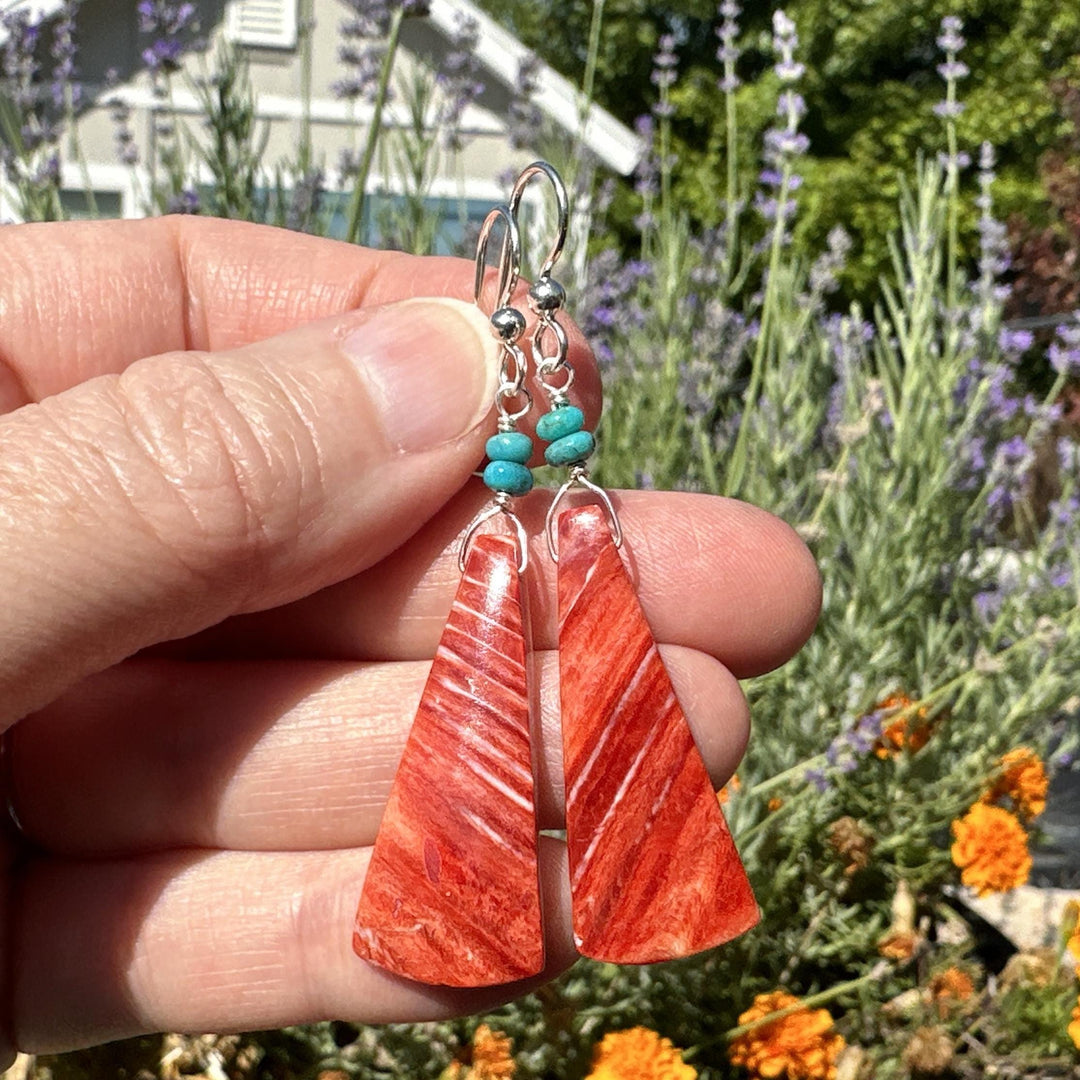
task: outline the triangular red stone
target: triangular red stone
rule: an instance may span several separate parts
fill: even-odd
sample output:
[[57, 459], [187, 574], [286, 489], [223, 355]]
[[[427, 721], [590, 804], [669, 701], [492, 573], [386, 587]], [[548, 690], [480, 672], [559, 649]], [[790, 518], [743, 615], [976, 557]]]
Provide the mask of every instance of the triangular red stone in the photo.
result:
[[560, 516], [558, 562], [560, 686], [566, 789], [566, 812], [575, 941], [582, 955], [614, 963], [647, 963], [690, 955], [728, 941], [758, 923], [758, 908], [711, 783], [630, 580], [612, 540], [609, 526], [599, 506], [582, 506]]
[[484, 534], [475, 538], [392, 788], [362, 890], [353, 941], [356, 954], [398, 974], [428, 984], [475, 987], [510, 982], [539, 973], [544, 964], [539, 895], [524, 627], [515, 544], [508, 537]]

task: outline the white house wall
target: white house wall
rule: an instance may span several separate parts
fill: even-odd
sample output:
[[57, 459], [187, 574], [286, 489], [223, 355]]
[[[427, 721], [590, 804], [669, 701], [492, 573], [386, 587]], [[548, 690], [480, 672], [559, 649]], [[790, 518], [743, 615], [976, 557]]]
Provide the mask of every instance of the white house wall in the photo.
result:
[[[140, 54], [149, 42], [139, 32], [134, 0], [85, 0], [80, 17], [80, 75], [92, 88], [104, 86], [106, 72], [113, 67], [123, 75], [116, 93], [97, 91], [97, 104], [85, 110], [77, 125], [80, 150], [92, 174], [102, 177], [104, 167], [117, 165], [116, 131], [106, 102], [115, 95], [132, 107], [130, 123], [142, 163], [150, 160], [154, 109], [161, 106], [154, 98], [150, 76], [141, 66]], [[505, 136], [505, 118], [511, 95], [506, 87], [486, 73], [487, 87], [482, 102], [469, 107], [462, 121], [467, 143], [459, 154], [441, 154], [434, 193], [489, 200], [504, 188], [499, 178], [535, 157], [537, 147], [511, 151]], [[361, 146], [371, 106], [340, 101], [331, 87], [345, 73], [339, 61], [339, 24], [348, 12], [338, 0], [315, 0], [315, 29], [312, 36], [311, 140], [315, 158], [334, 180], [342, 150]], [[245, 49], [260, 122], [268, 127], [269, 139], [264, 161], [269, 166], [294, 159], [303, 122], [301, 50]], [[446, 38], [425, 20], [407, 20], [396, 70], [398, 79], [408, 80], [428, 55], [447, 49]], [[191, 132], [202, 134], [201, 105], [189, 79], [209, 70], [208, 57], [193, 53], [185, 59], [185, 72], [173, 77], [173, 104]], [[211, 27], [211, 46], [218, 47], [225, 33], [224, 0], [205, 0], [199, 5], [204, 28]], [[408, 123], [401, 101], [391, 103], [384, 121], [390, 129]], [[379, 178], [392, 188], [399, 186], [391, 176]], [[130, 200], [137, 183], [124, 196]], [[138, 210], [125, 204], [125, 212]]]

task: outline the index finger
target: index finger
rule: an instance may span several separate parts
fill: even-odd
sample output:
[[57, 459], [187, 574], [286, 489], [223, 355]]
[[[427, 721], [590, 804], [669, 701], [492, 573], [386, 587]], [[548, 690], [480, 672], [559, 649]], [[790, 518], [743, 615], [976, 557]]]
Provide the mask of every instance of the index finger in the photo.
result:
[[[0, 245], [0, 413], [49, 396], [98, 375], [118, 373], [140, 358], [181, 350], [216, 351], [240, 347], [284, 332], [301, 324], [365, 306], [383, 304], [415, 296], [444, 296], [472, 300], [473, 270], [469, 260], [378, 251], [267, 226], [201, 217], [170, 217], [132, 221], [92, 221], [5, 226]], [[571, 327], [571, 349], [581, 397], [590, 404], [599, 401], [598, 376], [580, 334]]]

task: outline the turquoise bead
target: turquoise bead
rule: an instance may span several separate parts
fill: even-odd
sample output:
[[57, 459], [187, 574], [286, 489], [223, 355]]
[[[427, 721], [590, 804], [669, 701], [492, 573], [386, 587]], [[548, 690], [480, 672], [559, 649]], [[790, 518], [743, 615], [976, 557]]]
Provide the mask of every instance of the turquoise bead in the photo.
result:
[[558, 407], [540, 417], [536, 424], [536, 431], [538, 436], [548, 442], [553, 442], [580, 431], [584, 425], [584, 415], [581, 409], [574, 406], [567, 405]]
[[527, 467], [517, 462], [496, 460], [488, 463], [483, 472], [483, 481], [489, 489], [514, 495], [524, 495], [533, 488], [533, 474]]
[[545, 459], [550, 465], [557, 466], [575, 464], [583, 461], [591, 455], [595, 447], [594, 438], [588, 431], [576, 431], [551, 443], [547, 448], [545, 454]]
[[486, 455], [492, 461], [502, 461], [526, 464], [532, 455], [533, 443], [531, 437], [519, 432], [503, 432], [488, 438], [486, 445]]

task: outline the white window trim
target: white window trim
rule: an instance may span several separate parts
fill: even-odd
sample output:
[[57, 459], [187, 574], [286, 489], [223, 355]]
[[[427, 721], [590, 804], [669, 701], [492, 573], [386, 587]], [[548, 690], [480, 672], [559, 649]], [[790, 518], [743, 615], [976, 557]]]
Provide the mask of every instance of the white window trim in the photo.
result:
[[[298, 0], [230, 0], [227, 11], [226, 34], [228, 40], [242, 46], [291, 50], [298, 46]], [[254, 13], [255, 7], [275, 7], [278, 11], [270, 13], [280, 19], [280, 26], [276, 29], [261, 30], [245, 24], [245, 8], [248, 4]]]
[[141, 217], [137, 194], [139, 179], [133, 167], [117, 163], [92, 163], [64, 162], [61, 167], [61, 188], [83, 192], [88, 179], [92, 191], [116, 193], [120, 194], [121, 216], [124, 220]]
[[[140, 185], [144, 188], [146, 179], [131, 167], [122, 164], [65, 162], [61, 164], [60, 185], [61, 189], [81, 192], [86, 190], [87, 180], [94, 193], [114, 193], [120, 195], [121, 215], [122, 219], [133, 219], [142, 217], [138, 196]], [[21, 221], [18, 211], [18, 196], [15, 187], [5, 179], [0, 186], [0, 215], [4, 220]]]

